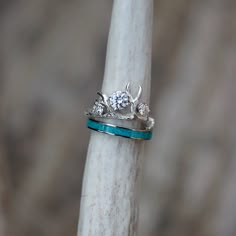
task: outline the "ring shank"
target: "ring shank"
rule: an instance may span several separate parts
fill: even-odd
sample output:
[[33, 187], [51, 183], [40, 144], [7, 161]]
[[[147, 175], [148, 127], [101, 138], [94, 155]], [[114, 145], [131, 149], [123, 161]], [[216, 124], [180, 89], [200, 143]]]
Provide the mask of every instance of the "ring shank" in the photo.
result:
[[148, 130], [140, 130], [132, 129], [121, 127], [115, 125], [109, 124], [95, 120], [91, 119], [88, 119], [87, 122], [87, 126], [88, 128], [93, 130], [111, 135], [119, 136], [128, 138], [132, 139], [141, 140], [150, 140], [152, 137], [152, 131]]

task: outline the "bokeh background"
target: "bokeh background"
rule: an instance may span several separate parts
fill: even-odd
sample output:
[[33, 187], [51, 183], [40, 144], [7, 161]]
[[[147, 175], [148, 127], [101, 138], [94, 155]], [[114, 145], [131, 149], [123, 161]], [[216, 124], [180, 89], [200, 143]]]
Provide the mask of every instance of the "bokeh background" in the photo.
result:
[[[91, 95], [101, 88], [112, 5], [112, 0], [89, 0], [0, 0], [0, 236], [76, 236], [79, 209], [82, 177], [90, 131], [85, 128], [84, 109], [92, 104]], [[152, 90], [152, 112], [157, 120], [154, 139], [146, 147], [140, 198], [139, 236], [236, 236], [236, 230], [236, 56], [236, 0], [156, 0], [153, 41]]]

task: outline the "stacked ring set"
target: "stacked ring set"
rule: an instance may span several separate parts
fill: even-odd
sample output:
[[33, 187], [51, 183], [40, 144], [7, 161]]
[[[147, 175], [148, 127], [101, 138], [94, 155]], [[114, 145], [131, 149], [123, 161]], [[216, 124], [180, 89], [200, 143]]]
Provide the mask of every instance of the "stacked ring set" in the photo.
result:
[[[108, 96], [99, 92], [98, 91], [99, 98], [95, 102], [92, 108], [85, 112], [86, 116], [88, 117], [87, 126], [88, 128], [93, 130], [111, 135], [114, 135], [132, 139], [141, 140], [150, 140], [152, 137], [152, 130], [155, 122], [154, 119], [149, 116], [150, 111], [149, 106], [145, 103], [139, 101], [142, 91], [141, 85], [139, 89], [137, 96], [135, 98], [131, 95], [130, 90], [130, 84], [127, 84], [125, 90], [126, 91], [117, 91]], [[135, 120], [141, 122], [142, 129], [132, 129], [125, 127], [118, 126], [113, 124], [106, 123], [106, 119], [110, 119], [125, 120], [131, 122]]]

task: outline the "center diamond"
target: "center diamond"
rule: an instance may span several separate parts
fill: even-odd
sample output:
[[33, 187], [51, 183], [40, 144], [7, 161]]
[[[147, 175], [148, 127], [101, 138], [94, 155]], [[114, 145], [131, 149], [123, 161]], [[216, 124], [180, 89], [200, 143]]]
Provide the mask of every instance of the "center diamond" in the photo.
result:
[[130, 104], [130, 100], [129, 96], [126, 92], [118, 91], [109, 96], [108, 101], [110, 105], [113, 109], [113, 110], [117, 111], [115, 110], [121, 110], [128, 106]]

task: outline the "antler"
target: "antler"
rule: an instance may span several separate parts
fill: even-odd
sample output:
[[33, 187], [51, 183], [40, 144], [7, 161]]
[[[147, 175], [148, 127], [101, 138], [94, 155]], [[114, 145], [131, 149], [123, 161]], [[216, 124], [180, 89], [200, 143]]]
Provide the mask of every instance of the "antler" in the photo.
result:
[[107, 95], [103, 94], [99, 92], [96, 93], [101, 97], [101, 98], [104, 103], [104, 104], [108, 106], [107, 101], [108, 98]]
[[139, 90], [137, 96], [133, 99], [133, 103], [134, 102], [138, 101], [141, 95], [142, 91], [142, 89], [140, 85], [139, 86]]
[[130, 90], [130, 83], [127, 84], [125, 89], [128, 94], [128, 96], [129, 94], [132, 99], [134, 103], [135, 102], [140, 98], [142, 91], [141, 85], [140, 87], [139, 85], [139, 90], [137, 95], [134, 99], [131, 95]]
[[125, 91], [126, 89], [126, 92], [130, 94], [130, 81], [126, 86]]

